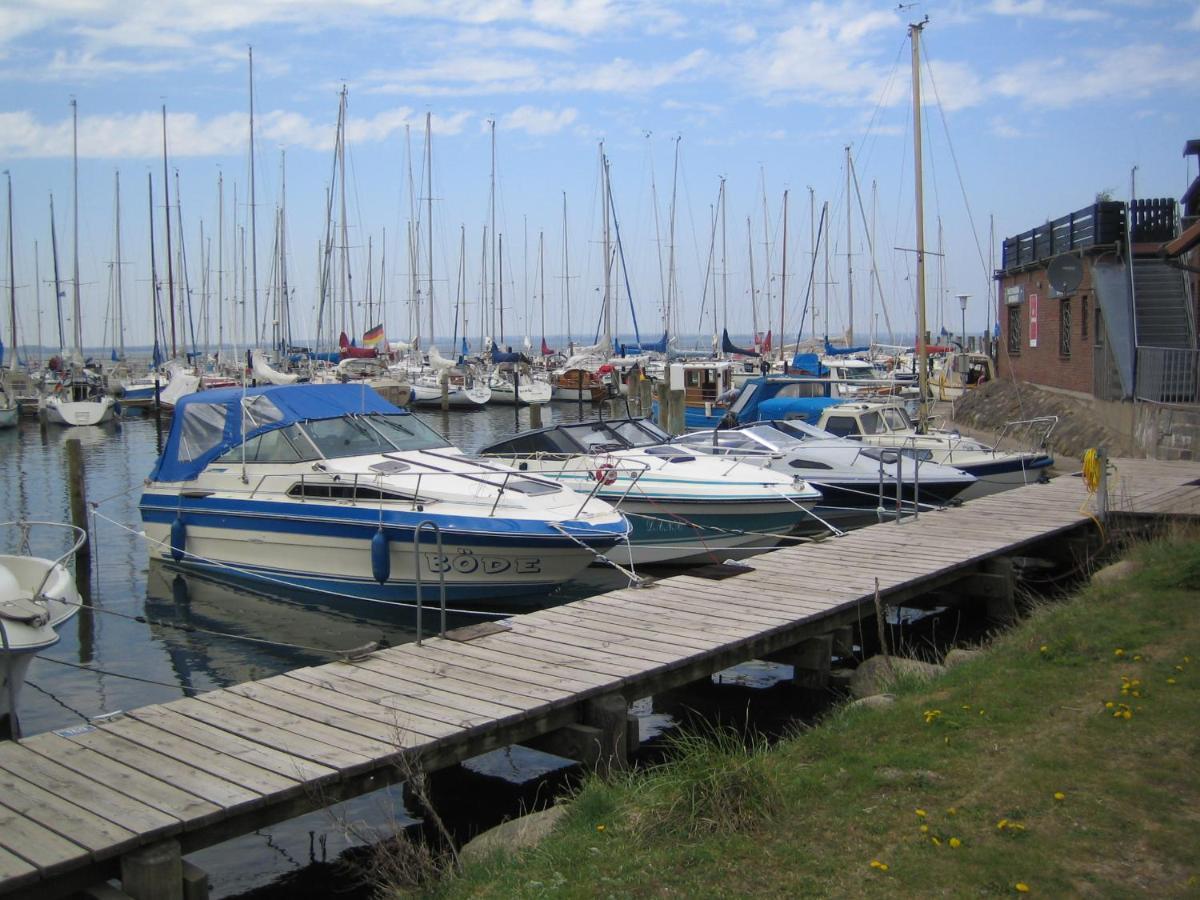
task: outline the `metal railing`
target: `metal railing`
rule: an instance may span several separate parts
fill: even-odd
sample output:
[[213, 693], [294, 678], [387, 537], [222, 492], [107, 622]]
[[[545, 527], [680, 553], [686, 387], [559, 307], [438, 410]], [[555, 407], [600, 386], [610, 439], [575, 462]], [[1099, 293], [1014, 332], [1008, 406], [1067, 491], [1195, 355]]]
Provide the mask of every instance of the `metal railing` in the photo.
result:
[[[432, 520], [426, 519], [417, 524], [414, 531], [413, 541], [414, 563], [414, 575], [416, 602], [416, 645], [421, 647], [423, 634], [423, 584], [421, 574], [421, 534], [427, 526], [433, 530], [436, 541], [436, 551], [438, 560], [444, 560], [442, 534], [439, 525]], [[438, 569], [440, 598], [440, 613], [439, 636], [445, 639], [447, 603], [445, 576], [447, 565], [439, 565]]]
[[1172, 348], [1144, 347], [1138, 346], [1137, 353], [1135, 395], [1138, 400], [1160, 403], [1189, 404], [1197, 403], [1200, 398], [1200, 350]]
[[18, 520], [0, 523], [0, 529], [11, 528], [18, 528], [19, 538], [17, 554], [34, 556], [30, 538], [31, 527], [40, 526], [65, 530], [74, 534], [72, 545], [65, 551], [53, 559], [37, 588], [32, 594], [32, 599], [41, 602], [45, 600], [43, 593], [46, 584], [57, 569], [88, 541], [88, 533], [84, 528], [71, 524], [60, 522], [25, 520]]

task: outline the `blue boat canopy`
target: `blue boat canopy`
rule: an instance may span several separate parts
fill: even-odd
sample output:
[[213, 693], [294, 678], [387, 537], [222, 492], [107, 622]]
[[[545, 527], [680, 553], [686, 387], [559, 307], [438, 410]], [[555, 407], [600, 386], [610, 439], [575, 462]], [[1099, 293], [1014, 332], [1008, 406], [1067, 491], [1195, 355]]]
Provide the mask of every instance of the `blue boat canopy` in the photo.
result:
[[298, 384], [244, 389], [229, 388], [204, 391], [184, 396], [176, 405], [171, 427], [163, 452], [150, 476], [151, 480], [171, 482], [193, 480], [213, 460], [257, 435], [298, 422], [337, 418], [349, 414], [370, 414], [407, 415], [407, 411], [390, 404], [366, 384]]

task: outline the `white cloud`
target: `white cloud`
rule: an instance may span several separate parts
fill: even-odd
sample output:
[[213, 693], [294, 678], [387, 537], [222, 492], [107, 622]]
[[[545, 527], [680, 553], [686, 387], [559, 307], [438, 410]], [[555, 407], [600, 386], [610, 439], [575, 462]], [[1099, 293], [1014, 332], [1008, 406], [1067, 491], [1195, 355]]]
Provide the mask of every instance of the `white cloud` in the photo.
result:
[[729, 39], [736, 44], [747, 44], [752, 42], [757, 39], [758, 35], [757, 30], [752, 26], [746, 23], [739, 23], [730, 30]]
[[1024, 136], [1022, 132], [1017, 128], [1009, 123], [1004, 117], [999, 116], [995, 116], [990, 119], [989, 124], [991, 133], [998, 137], [1009, 139], [1016, 139]]
[[1200, 4], [1198, 4], [1191, 15], [1184, 27], [1191, 30], [1200, 30]]
[[[148, 111], [139, 113], [79, 117], [79, 154], [86, 158], [154, 158], [161, 152], [162, 124], [160, 111]], [[234, 155], [246, 152], [249, 125], [245, 113], [240, 111], [203, 118], [191, 113], [167, 113], [167, 134], [169, 153], [175, 157]], [[0, 157], [50, 158], [71, 155], [71, 120], [42, 124], [27, 111], [0, 113]], [[273, 110], [256, 117], [256, 138], [265, 144], [322, 151], [332, 150], [335, 135], [333, 125], [327, 121], [315, 122], [296, 112]], [[404, 107], [382, 111], [368, 118], [349, 116], [346, 123], [346, 138], [350, 145], [385, 142], [408, 124], [423, 128], [424, 116]], [[473, 114], [466, 110], [449, 116], [432, 116], [431, 124], [435, 135], [459, 134]]]
[[1046, 0], [992, 0], [990, 10], [997, 15], [1047, 19], [1068, 22], [1102, 21], [1109, 19], [1109, 14], [1100, 10], [1081, 8], [1072, 5], [1051, 3]]
[[578, 113], [575, 108], [567, 108], [556, 111], [523, 105], [500, 117], [497, 124], [503, 130], [522, 130], [532, 135], [547, 135], [556, 133], [571, 125], [577, 119]]
[[796, 14], [796, 24], [780, 31], [740, 55], [738, 63], [748, 90], [767, 95], [781, 94], [819, 102], [845, 103], [861, 101], [877, 94], [885, 81], [884, 70], [875, 61], [870, 41], [878, 32], [899, 31], [900, 22], [894, 11], [863, 11], [849, 4], [812, 3]]
[[1029, 61], [1011, 66], [1002, 74], [994, 78], [989, 86], [991, 93], [1034, 107], [1065, 108], [1087, 101], [1144, 97], [1163, 89], [1191, 89], [1200, 76], [1200, 59], [1184, 58], [1162, 46], [1156, 45], [1133, 45], [1107, 50], [1084, 50], [1069, 58], [1062, 57]]

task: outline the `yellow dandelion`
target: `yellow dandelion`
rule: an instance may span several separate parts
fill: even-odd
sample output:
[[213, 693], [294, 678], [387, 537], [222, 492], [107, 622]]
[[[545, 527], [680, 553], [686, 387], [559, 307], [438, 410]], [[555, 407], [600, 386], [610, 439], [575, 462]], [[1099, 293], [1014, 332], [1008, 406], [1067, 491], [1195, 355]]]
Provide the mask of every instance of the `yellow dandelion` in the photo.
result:
[[1025, 830], [1025, 826], [1023, 824], [1015, 822], [1011, 822], [1007, 824], [1007, 829], [1012, 831], [1021, 832]]
[[1140, 698], [1140, 692], [1138, 691], [1132, 691], [1132, 696], [1136, 698]]
[[1168, 684], [1173, 685], [1177, 683], [1175, 678], [1174, 677], [1170, 677], [1166, 680]]
[[1065, 793], [1060, 791], [1056, 791], [1053, 795], [1054, 800], [1058, 801], [1062, 801], [1066, 799]]
[[878, 869], [883, 865], [880, 861], [876, 859], [872, 859], [870, 862], [870, 867]]
[[1107, 709], [1111, 709], [1114, 707], [1114, 703], [1111, 701], [1106, 701], [1105, 704], [1105, 708]]
[[1015, 890], [1020, 893], [1028, 893], [1030, 890], [1029, 886], [1023, 882], [1017, 882], [1014, 886]]
[[1048, 645], [1044, 644], [1042, 645], [1041, 645], [1039, 649], [1041, 653], [1046, 653], [1049, 649]]
[[979, 715], [981, 716], [985, 715], [985, 711], [984, 709], [980, 709], [979, 711]]
[[1190, 656], [1184, 656], [1183, 659], [1184, 663], [1190, 663]]
[[1178, 665], [1174, 667], [1176, 671], [1182, 672], [1184, 671], [1184, 667], [1182, 665]]
[[599, 832], [604, 832], [606, 828], [607, 827], [603, 824], [598, 824], [596, 827], [596, 831]]
[[1116, 648], [1114, 651], [1114, 656], [1119, 658], [1120, 657], [1124, 657], [1125, 653], [1124, 649], [1120, 648]]
[[1005, 818], [1003, 818], [997, 822], [996, 828], [999, 830], [1005, 829], [1008, 824], [1008, 820]]
[[1131, 719], [1132, 715], [1130, 710], [1126, 709], [1121, 712], [1121, 717], [1126, 720]]
[[939, 838], [935, 836], [931, 836], [930, 840], [932, 844], [936, 846], [940, 846], [941, 842]]
[[949, 807], [947, 810], [947, 814], [952, 816], [957, 814], [957, 807]]
[[927, 815], [926, 810], [917, 807], [914, 811], [918, 817], [924, 817]]
[[928, 833], [929, 829], [929, 825], [922, 825], [919, 827], [919, 831], [924, 834], [924, 833]]
[[961, 847], [962, 842], [959, 838], [955, 837], [951, 837], [949, 840], [949, 845], [953, 848], [957, 848]]
[[1132, 657], [1134, 661], [1140, 661], [1142, 660], [1142, 656], [1140, 654], [1136, 654]]
[[961, 706], [961, 709], [966, 710], [970, 710], [972, 706], [965, 704]]

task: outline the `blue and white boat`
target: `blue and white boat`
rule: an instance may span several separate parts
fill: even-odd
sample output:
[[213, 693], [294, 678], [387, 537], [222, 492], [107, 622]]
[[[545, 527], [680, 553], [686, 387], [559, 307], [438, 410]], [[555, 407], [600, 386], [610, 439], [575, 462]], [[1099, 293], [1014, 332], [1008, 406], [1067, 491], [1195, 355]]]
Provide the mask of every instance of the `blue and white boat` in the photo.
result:
[[827, 530], [825, 524], [810, 513], [820, 497], [802, 478], [728, 460], [710, 458], [667, 443], [669, 436], [647, 419], [628, 418], [557, 425], [529, 431], [482, 449], [481, 454], [504, 461], [524, 471], [582, 490], [590, 490], [615, 506], [629, 518], [632, 528], [628, 544], [617, 547], [608, 555], [621, 565], [714, 563], [743, 558], [779, 544], [787, 535]]
[[604, 501], [574, 492], [556, 482], [466, 458], [415, 416], [388, 403], [368, 387], [357, 385], [292, 385], [248, 389], [219, 389], [185, 396], [179, 401], [165, 447], [141, 497], [140, 508], [152, 556], [226, 578], [377, 601], [413, 600], [419, 578], [427, 601], [437, 597], [439, 579], [444, 576], [448, 601], [480, 603], [547, 593], [627, 538], [628, 523]]

